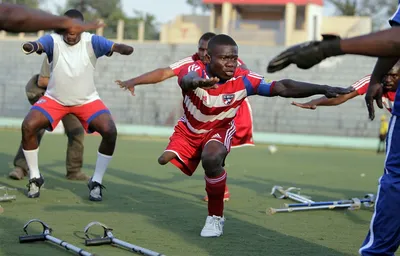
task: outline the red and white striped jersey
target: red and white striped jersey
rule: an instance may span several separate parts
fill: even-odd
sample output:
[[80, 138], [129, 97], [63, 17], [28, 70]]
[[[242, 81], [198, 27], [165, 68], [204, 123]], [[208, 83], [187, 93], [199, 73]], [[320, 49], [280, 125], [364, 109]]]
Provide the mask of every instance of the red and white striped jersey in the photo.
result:
[[[182, 91], [183, 99], [184, 116], [179, 120], [185, 122], [189, 130], [197, 134], [201, 134], [206, 133], [216, 128], [226, 128], [230, 127], [238, 109], [247, 96], [258, 94], [268, 96], [272, 87], [274, 82], [266, 83], [262, 76], [248, 70], [238, 67], [235, 72], [234, 76], [230, 80], [220, 83], [218, 89], [205, 89], [199, 88], [189, 91]], [[208, 78], [205, 67], [200, 61], [198, 61], [189, 66], [178, 75], [178, 82], [181, 86], [181, 79], [187, 74], [194, 71], [201, 77]]]
[[[180, 60], [170, 65], [169, 67], [172, 69], [176, 76], [178, 76], [181, 71], [191, 65], [195, 62], [200, 60], [200, 59], [197, 53], [193, 54], [193, 55]], [[240, 59], [238, 57], [238, 66], [240, 66], [244, 64], [244, 62]]]
[[[359, 95], [363, 95], [367, 92], [371, 76], [372, 75], [368, 75], [357, 81], [351, 85], [356, 91]], [[382, 102], [386, 109], [391, 113], [392, 111], [393, 105], [395, 98], [396, 92], [388, 91], [390, 92], [385, 92], [382, 97]]]

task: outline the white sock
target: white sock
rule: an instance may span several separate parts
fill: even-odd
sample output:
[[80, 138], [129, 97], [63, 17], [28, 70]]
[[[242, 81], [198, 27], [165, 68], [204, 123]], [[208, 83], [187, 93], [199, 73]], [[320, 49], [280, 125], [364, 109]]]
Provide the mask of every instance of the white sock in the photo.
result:
[[40, 178], [40, 173], [38, 165], [38, 154], [39, 148], [32, 150], [24, 150], [23, 148], [23, 152], [28, 166], [29, 167], [30, 179], [36, 178]]
[[105, 173], [110, 161], [112, 158], [112, 156], [105, 155], [99, 152], [98, 151], [98, 156], [97, 158], [95, 170], [94, 174], [92, 178], [92, 181], [95, 181], [101, 184], [102, 184], [102, 179]]

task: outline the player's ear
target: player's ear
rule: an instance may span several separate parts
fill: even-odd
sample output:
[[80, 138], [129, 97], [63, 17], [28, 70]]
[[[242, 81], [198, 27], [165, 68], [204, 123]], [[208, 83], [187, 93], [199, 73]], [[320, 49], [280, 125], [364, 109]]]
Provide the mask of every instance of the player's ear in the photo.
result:
[[204, 57], [204, 62], [207, 64], [209, 64], [211, 60], [211, 56], [207, 53]]

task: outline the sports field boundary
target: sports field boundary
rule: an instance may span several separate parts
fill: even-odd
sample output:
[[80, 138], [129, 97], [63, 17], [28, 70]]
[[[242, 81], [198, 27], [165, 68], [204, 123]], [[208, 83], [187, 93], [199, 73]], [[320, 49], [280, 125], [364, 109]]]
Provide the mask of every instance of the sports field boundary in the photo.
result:
[[[332, 148], [361, 149], [376, 149], [377, 147], [378, 139], [368, 137], [364, 138], [360, 137], [326, 136], [319, 135], [297, 134], [267, 133], [259, 132], [254, 132], [254, 143], [281, 145], [296, 146], [327, 147]], [[168, 127], [139, 125], [117, 124], [117, 130], [120, 135], [145, 136], [151, 136], [164, 138], [168, 138], [173, 132], [173, 127]], [[4, 118], [0, 118], [0, 128], [7, 129], [20, 129], [22, 121], [20, 118]], [[63, 133], [62, 123], [59, 124], [54, 132], [57, 133]]]

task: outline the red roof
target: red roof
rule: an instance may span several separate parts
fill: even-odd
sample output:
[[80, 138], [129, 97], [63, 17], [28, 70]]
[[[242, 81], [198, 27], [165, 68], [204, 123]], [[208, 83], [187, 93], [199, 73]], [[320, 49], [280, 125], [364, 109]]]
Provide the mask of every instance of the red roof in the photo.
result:
[[309, 3], [320, 5], [322, 6], [323, 4], [323, 0], [203, 0], [203, 3], [208, 4], [221, 4], [225, 2], [229, 2], [233, 4], [240, 5], [284, 5], [291, 2], [297, 5], [305, 5]]

